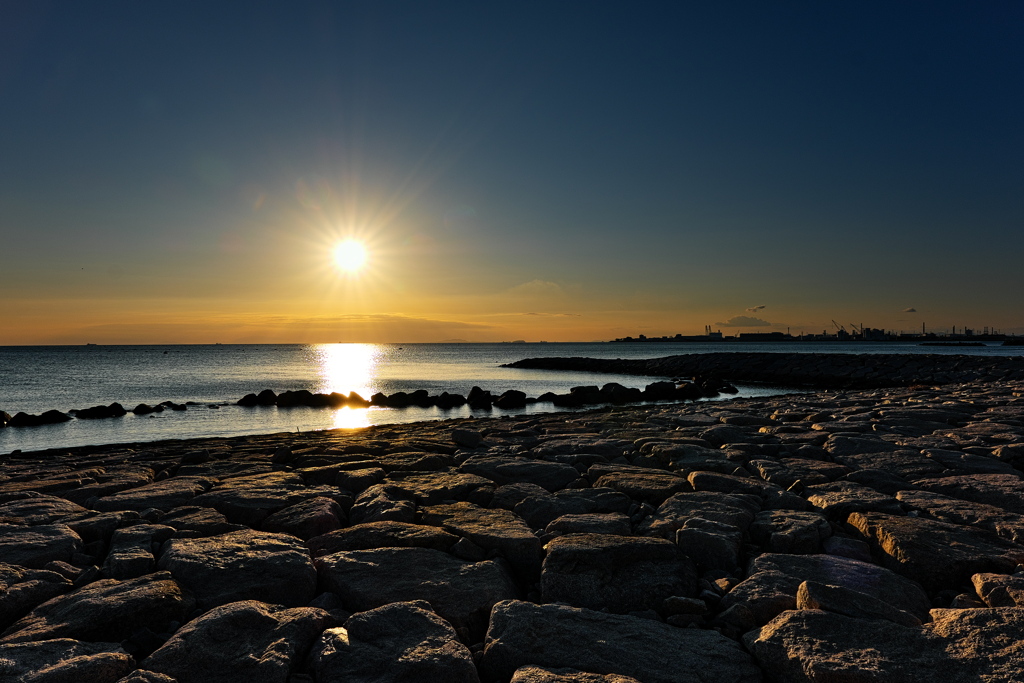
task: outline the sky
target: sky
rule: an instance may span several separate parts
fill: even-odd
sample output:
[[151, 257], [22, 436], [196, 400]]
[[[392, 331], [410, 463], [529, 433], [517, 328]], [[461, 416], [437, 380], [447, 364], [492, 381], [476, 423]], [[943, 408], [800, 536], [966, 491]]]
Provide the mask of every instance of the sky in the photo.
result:
[[[0, 344], [504, 341], [592, 341], [628, 336], [777, 331], [822, 332], [837, 323], [909, 331], [972, 327], [1024, 334], [1024, 4], [1017, 2], [732, 1], [708, 2], [499, 1], [233, 2], [64, 0], [55, 2], [0, 2]], [[365, 245], [367, 264], [353, 273], [337, 268], [332, 250], [345, 239]]]

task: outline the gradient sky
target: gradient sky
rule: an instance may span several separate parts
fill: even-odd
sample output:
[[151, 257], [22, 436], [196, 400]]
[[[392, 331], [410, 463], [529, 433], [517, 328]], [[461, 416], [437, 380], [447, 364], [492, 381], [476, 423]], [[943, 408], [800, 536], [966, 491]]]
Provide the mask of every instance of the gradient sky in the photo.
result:
[[[837, 321], [907, 331], [966, 326], [1024, 332], [1024, 2], [383, 2], [66, 2], [0, 2], [0, 344], [87, 343], [595, 340], [631, 335], [698, 334], [708, 324], [727, 333], [782, 330], [821, 332]], [[356, 276], [341, 274], [331, 264], [331, 247], [346, 237], [365, 241], [370, 265]]]

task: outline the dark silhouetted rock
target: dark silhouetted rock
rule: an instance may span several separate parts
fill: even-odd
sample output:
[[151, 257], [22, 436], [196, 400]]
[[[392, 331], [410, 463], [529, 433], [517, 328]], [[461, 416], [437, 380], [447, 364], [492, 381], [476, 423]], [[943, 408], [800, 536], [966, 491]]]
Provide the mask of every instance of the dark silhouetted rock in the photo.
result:
[[72, 590], [71, 578], [53, 571], [33, 569], [7, 564], [0, 564], [0, 633], [26, 615], [33, 609], [44, 602]]
[[294, 504], [275, 513], [263, 520], [261, 527], [263, 531], [292, 534], [304, 540], [327, 533], [342, 527], [346, 515], [337, 502], [329, 498], [317, 497]]
[[[130, 671], [132, 659], [118, 644], [106, 642], [93, 643], [64, 638], [30, 642], [0, 645], [0, 683], [25, 683], [35, 677], [40, 683], [52, 681], [66, 683], [92, 682], [113, 683]], [[117, 670], [117, 662], [128, 663], [127, 669], [115, 678], [109, 678], [110, 673]], [[88, 666], [88, 658], [95, 658], [96, 666]], [[62, 663], [68, 667], [61, 672]]]
[[769, 552], [778, 553], [809, 554], [820, 553], [824, 541], [831, 536], [832, 530], [828, 520], [821, 513], [783, 510], [771, 510], [758, 513], [749, 528], [750, 538]]
[[648, 619], [557, 605], [538, 605], [526, 602], [508, 601], [495, 605], [480, 667], [483, 674], [498, 680], [507, 680], [521, 667], [532, 665], [554, 668], [572, 668], [594, 673], [632, 676], [646, 683], [679, 683], [684, 680], [699, 683], [760, 683], [762, 676], [750, 657], [737, 643], [714, 631], [702, 629], [682, 629]]
[[615, 674], [604, 675], [582, 672], [569, 668], [548, 668], [529, 665], [517, 669], [511, 680], [511, 683], [641, 683], [637, 678]]
[[206, 683], [211, 680], [223, 683], [287, 683], [289, 676], [302, 666], [302, 658], [324, 629], [336, 623], [325, 610], [307, 607], [285, 608], [256, 601], [239, 601], [215, 608], [182, 627], [163, 645], [142, 662], [142, 668], [173, 677], [179, 683]]
[[50, 561], [61, 561], [70, 562], [76, 553], [80, 552], [83, 547], [81, 538], [67, 526], [62, 524], [45, 524], [33, 526], [0, 525], [0, 561], [31, 568], [41, 568]]
[[576, 533], [591, 534], [604, 534], [628, 536], [632, 534], [629, 517], [621, 513], [592, 513], [588, 514], [561, 515], [546, 526], [545, 533], [552, 536], [557, 536]]
[[191, 503], [194, 498], [208, 489], [214, 482], [210, 478], [195, 476], [178, 476], [116, 493], [100, 498], [91, 506], [98, 511], [136, 510], [141, 511], [151, 508], [165, 511]]
[[444, 551], [448, 551], [459, 540], [458, 536], [436, 527], [395, 521], [377, 521], [352, 526], [309, 539], [306, 544], [314, 557], [318, 557], [344, 551], [397, 547], [421, 547]]
[[353, 615], [344, 623], [344, 628], [328, 629], [312, 652], [313, 671], [318, 681], [344, 681], [348, 683], [404, 683], [408, 681], [446, 681], [452, 683], [480, 683], [470, 650], [459, 641], [454, 628], [432, 610], [429, 603], [422, 601], [394, 603]]
[[564, 488], [581, 476], [575, 468], [569, 465], [519, 457], [513, 457], [484, 454], [470, 457], [458, 467], [461, 472], [482, 476], [499, 485], [514, 483], [534, 483], [549, 491], [556, 491]]
[[449, 532], [468, 539], [481, 548], [496, 551], [519, 571], [528, 576], [534, 576], [539, 572], [541, 563], [541, 542], [521, 518], [508, 510], [484, 508], [465, 502], [427, 507], [422, 510], [422, 523], [437, 526]]
[[799, 585], [796, 597], [797, 609], [812, 609], [823, 610], [861, 619], [883, 619], [906, 626], [916, 627], [921, 625], [921, 620], [907, 612], [894, 607], [887, 603], [863, 592], [842, 587], [824, 584], [812, 581], [804, 581]]
[[507, 390], [500, 395], [493, 403], [494, 406], [503, 409], [516, 409], [525, 407], [527, 402], [527, 397], [524, 392], [517, 390]]
[[416, 518], [416, 505], [411, 494], [404, 489], [387, 483], [383, 483], [371, 486], [358, 495], [349, 513], [349, 518], [352, 524], [361, 524], [385, 521], [390, 521], [412, 523]]

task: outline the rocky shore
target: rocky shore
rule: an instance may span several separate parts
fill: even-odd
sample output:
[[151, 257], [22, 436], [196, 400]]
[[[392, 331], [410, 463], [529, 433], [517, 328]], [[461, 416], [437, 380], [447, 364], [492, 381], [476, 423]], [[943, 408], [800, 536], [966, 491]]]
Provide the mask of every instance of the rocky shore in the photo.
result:
[[[995, 380], [870, 389], [488, 419], [470, 419], [308, 433], [166, 442], [14, 454], [0, 460], [0, 683], [384, 682], [415, 681], [550, 683], [1020, 681], [1024, 665], [1024, 380], [1005, 375]], [[700, 374], [672, 369], [665, 376]]]
[[1024, 380], [1024, 357], [929, 354], [856, 354], [728, 352], [724, 353], [691, 354], [639, 360], [576, 358], [532, 358], [508, 364], [511, 368], [582, 371], [651, 376], [717, 378], [732, 382], [753, 382], [835, 389], [863, 389], [920, 384], [943, 384], [955, 382]]

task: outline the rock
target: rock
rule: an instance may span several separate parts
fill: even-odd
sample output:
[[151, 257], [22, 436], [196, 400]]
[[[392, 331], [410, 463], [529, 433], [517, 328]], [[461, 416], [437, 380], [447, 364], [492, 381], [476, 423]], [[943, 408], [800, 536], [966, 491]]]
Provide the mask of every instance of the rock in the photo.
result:
[[639, 610], [661, 608], [665, 599], [671, 596], [695, 596], [697, 592], [696, 573], [692, 564], [674, 543], [661, 539], [591, 534], [571, 534], [556, 538], [547, 545], [541, 578], [542, 599], [546, 602], [565, 602], [579, 607], [623, 613]]
[[245, 530], [204, 538], [186, 539], [176, 538], [165, 543], [158, 560], [158, 568], [172, 572], [175, 578], [192, 591], [200, 608], [207, 609], [235, 601], [257, 599], [292, 607], [306, 605], [316, 593], [316, 573], [308, 550], [295, 538], [287, 535]]
[[461, 472], [482, 476], [499, 485], [514, 483], [531, 483], [536, 484], [549, 491], [556, 491], [564, 488], [569, 484], [579, 478], [579, 473], [573, 466], [520, 457], [512, 457], [483, 454], [470, 457], [458, 467]]
[[925, 491], [901, 491], [895, 496], [903, 505], [928, 518], [959, 525], [977, 527], [988, 530], [1009, 541], [1024, 545], [1024, 515], [1017, 514], [996, 506], [973, 502]]
[[91, 506], [98, 511], [112, 511], [127, 510], [142, 511], [152, 508], [165, 511], [191, 503], [196, 496], [204, 492], [214, 484], [213, 480], [204, 477], [192, 476], [177, 476], [102, 497]]
[[608, 488], [621, 492], [635, 500], [646, 502], [655, 505], [659, 505], [674, 494], [693, 490], [688, 481], [684, 478], [671, 473], [637, 468], [610, 472], [601, 476], [594, 482], [594, 486]]
[[470, 503], [460, 502], [449, 505], [430, 506], [423, 509], [422, 522], [428, 525], [439, 526], [449, 532], [468, 539], [483, 549], [496, 551], [525, 576], [534, 576], [540, 571], [541, 557], [541, 542], [520, 517], [506, 510], [482, 508]]
[[194, 498], [193, 504], [215, 508], [227, 517], [229, 521], [252, 527], [258, 526], [270, 515], [289, 506], [314, 498], [325, 496], [333, 498], [342, 495], [340, 491], [331, 487], [307, 486], [301, 476], [287, 472], [270, 472], [232, 477], [224, 480], [207, 492]]
[[647, 619], [558, 605], [538, 605], [526, 602], [509, 601], [495, 604], [480, 666], [483, 676], [506, 681], [521, 667], [532, 665], [553, 668], [566, 667], [599, 674], [629, 676], [648, 683], [753, 683], [762, 681], [760, 671], [737, 643], [711, 630], [678, 628]]
[[432, 505], [452, 501], [462, 501], [485, 504], [493, 494], [493, 482], [486, 478], [471, 474], [448, 471], [436, 472], [393, 472], [384, 483], [393, 486], [405, 492], [406, 496], [422, 505]]
[[316, 497], [294, 504], [275, 513], [264, 519], [261, 525], [262, 530], [270, 532], [288, 533], [304, 540], [330, 532], [341, 527], [345, 519], [345, 513], [334, 499], [323, 497]]
[[338, 472], [334, 479], [334, 484], [340, 488], [355, 494], [359, 494], [374, 485], [381, 483], [385, 478], [385, 472], [382, 468], [376, 467], [369, 467], [352, 470], [343, 470]]
[[224, 515], [211, 508], [195, 506], [184, 506], [172, 509], [160, 517], [160, 524], [174, 528], [177, 532], [178, 537], [212, 536], [245, 529], [244, 525], [228, 523]]
[[117, 683], [177, 683], [174, 679], [166, 675], [141, 669], [137, 669], [127, 676], [119, 680]]
[[458, 628], [464, 627], [479, 635], [483, 634], [490, 609], [496, 602], [517, 597], [517, 588], [502, 564], [496, 561], [466, 563], [438, 550], [412, 547], [340, 552], [318, 558], [316, 563], [322, 587], [340, 595], [346, 608], [356, 612], [372, 609], [393, 602], [427, 600], [438, 614]]
[[510, 683], [641, 683], [638, 679], [632, 677], [613, 674], [604, 675], [581, 672], [570, 668], [548, 668], [529, 665], [517, 669], [512, 678]]
[[[996, 608], [992, 609], [936, 609], [931, 612], [932, 622], [926, 625], [926, 629], [946, 642], [946, 651], [954, 661], [944, 670], [949, 671], [961, 670], [974, 673], [974, 677], [964, 676], [968, 680], [999, 681], [1010, 681], [1021, 676], [1021, 662], [1024, 657], [1024, 608]], [[941, 675], [930, 680], [943, 680]]]
[[32, 497], [0, 504], [0, 524], [37, 525], [54, 523], [79, 514], [88, 512], [84, 507], [63, 498], [46, 495], [40, 495]]
[[73, 657], [32, 672], [21, 679], [22, 683], [77, 683], [82, 680], [92, 683], [115, 683], [134, 669], [134, 659], [126, 652], [101, 652], [103, 653]]
[[416, 515], [416, 505], [407, 491], [396, 486], [382, 483], [368, 487], [356, 498], [353, 506], [349, 512], [350, 522], [355, 525], [370, 523], [388, 521], [407, 523], [414, 522]]
[[336, 623], [325, 610], [307, 607], [289, 608], [248, 600], [222, 605], [209, 611], [182, 627], [163, 645], [141, 663], [143, 668], [172, 677], [179, 683], [205, 683], [209, 681], [224, 683], [288, 683], [290, 675], [302, 667], [302, 658], [324, 629]]
[[629, 517], [621, 513], [591, 513], [589, 514], [563, 515], [550, 522], [545, 529], [545, 533], [551, 536], [556, 536], [575, 533], [617, 535], [628, 536], [632, 534]]
[[104, 577], [123, 580], [138, 577], [154, 571], [156, 562], [153, 549], [174, 535], [175, 529], [169, 526], [149, 524], [139, 524], [119, 529], [114, 532], [109, 552], [103, 566]]
[[730, 525], [693, 516], [685, 522], [682, 528], [676, 531], [675, 542], [686, 555], [695, 563], [698, 570], [703, 573], [713, 570], [735, 573], [739, 568], [741, 557], [743, 538], [743, 533]]
[[760, 497], [762, 508], [771, 509], [787, 509], [802, 510], [810, 508], [807, 501], [795, 494], [781, 489], [777, 486], [759, 479], [731, 475], [714, 472], [694, 471], [689, 474], [688, 479], [694, 491], [703, 492], [715, 492], [738, 495], [750, 495]]
[[68, 638], [96, 642], [121, 642], [140, 629], [148, 628], [156, 632], [165, 631], [171, 621], [181, 622], [196, 607], [193, 599], [167, 572], [159, 572], [126, 581], [110, 579], [96, 581], [65, 595], [50, 600], [39, 606], [4, 632], [0, 642], [21, 642], [59, 638]]
[[[127, 653], [116, 643], [91, 643], [63, 638], [21, 643], [0, 645], [0, 683], [25, 683], [31, 677], [43, 672], [56, 673], [62, 664], [70, 665], [63, 673], [68, 673], [82, 665], [87, 658], [100, 658], [94, 661], [103, 663], [102, 670], [111, 671], [116, 667], [109, 665], [119, 661], [132, 661]], [[100, 676], [95, 678], [75, 676], [51, 679], [72, 683], [97, 681], [101, 683], [112, 683], [120, 678], [109, 678], [109, 673], [106, 677]], [[77, 673], [85, 673], [84, 668], [77, 668]]]
[[675, 540], [676, 531], [684, 526], [687, 520], [697, 517], [729, 525], [742, 533], [746, 530], [760, 509], [760, 500], [756, 496], [723, 494], [708, 492], [695, 492], [691, 493], [676, 493], [659, 506], [656, 512], [641, 523], [637, 530], [639, 534]]
[[[48, 600], [68, 592], [73, 588], [71, 579], [53, 571], [30, 569], [14, 565], [0, 564], [0, 633], [26, 615], [34, 608]], [[57, 563], [47, 563], [48, 568]]]
[[6, 563], [37, 569], [52, 561], [70, 562], [75, 555], [83, 549], [82, 539], [67, 526], [60, 524], [44, 524], [46, 525], [24, 526], [0, 525], [0, 560]]
[[553, 520], [566, 514], [609, 513], [624, 513], [630, 510], [634, 503], [630, 498], [623, 494], [607, 488], [573, 489], [564, 489], [552, 495], [538, 486], [531, 490], [526, 488], [534, 485], [523, 484], [506, 486], [499, 489], [507, 491], [513, 487], [522, 495], [522, 500], [514, 504], [513, 508], [516, 514], [523, 518], [532, 529], [543, 529]]
[[392, 547], [421, 547], [444, 551], [449, 551], [458, 540], [458, 536], [433, 526], [422, 525], [392, 521], [380, 521], [360, 524], [309, 539], [306, 544], [315, 558], [343, 551], [358, 550], [367, 550]]
[[984, 572], [1008, 572], [1024, 560], [1024, 547], [1014, 545], [985, 531], [921, 518], [892, 516], [879, 513], [852, 513], [847, 522], [881, 553], [884, 566], [919, 582], [929, 590], [952, 589], [967, 581], [972, 574]]
[[458, 640], [454, 627], [434, 613], [426, 601], [394, 603], [353, 615], [345, 623], [343, 628], [332, 628], [323, 633], [312, 654], [312, 669], [317, 681], [344, 681], [348, 683], [402, 683], [408, 681], [447, 681], [451, 683], [480, 683], [470, 650]]
[[973, 502], [996, 506], [1017, 514], [1024, 514], [1024, 480], [1019, 475], [1005, 474], [979, 474], [973, 475], [944, 477], [928, 479], [915, 480], [914, 484], [921, 489]]
[[493, 403], [494, 406], [503, 409], [516, 409], [525, 407], [527, 397], [524, 392], [516, 390], [507, 390], [500, 395]]
[[807, 609], [824, 610], [851, 617], [863, 619], [883, 619], [909, 627], [917, 627], [921, 625], [921, 620], [911, 614], [863, 592], [847, 588], [810, 581], [804, 581], [799, 585], [796, 597], [796, 609]]
[[452, 441], [461, 447], [472, 449], [479, 447], [482, 443], [483, 437], [480, 431], [460, 429], [454, 429], [451, 435]]
[[853, 512], [881, 512], [889, 514], [903, 514], [903, 508], [897, 499], [868, 487], [845, 481], [837, 481], [824, 484], [809, 486], [804, 490], [807, 500], [816, 508], [832, 519], [843, 521]]
[[773, 553], [813, 554], [821, 552], [822, 543], [832, 535], [831, 527], [824, 515], [814, 512], [804, 512], [784, 510], [771, 510], [758, 513], [748, 529], [752, 540]]
[[975, 588], [977, 594], [988, 607], [1024, 607], [1024, 575], [1017, 574], [1009, 575], [986, 573], [979, 573], [971, 577], [971, 581]]
[[931, 605], [927, 596], [918, 584], [889, 570], [869, 563], [832, 555], [801, 555], [763, 554], [753, 560], [748, 571], [748, 577], [723, 597], [720, 605], [723, 610], [735, 604], [745, 604], [753, 611], [758, 624], [764, 624], [783, 611], [795, 609], [797, 591], [801, 583], [808, 580], [820, 583], [839, 586], [863, 592], [909, 613], [922, 620], [926, 620]]

